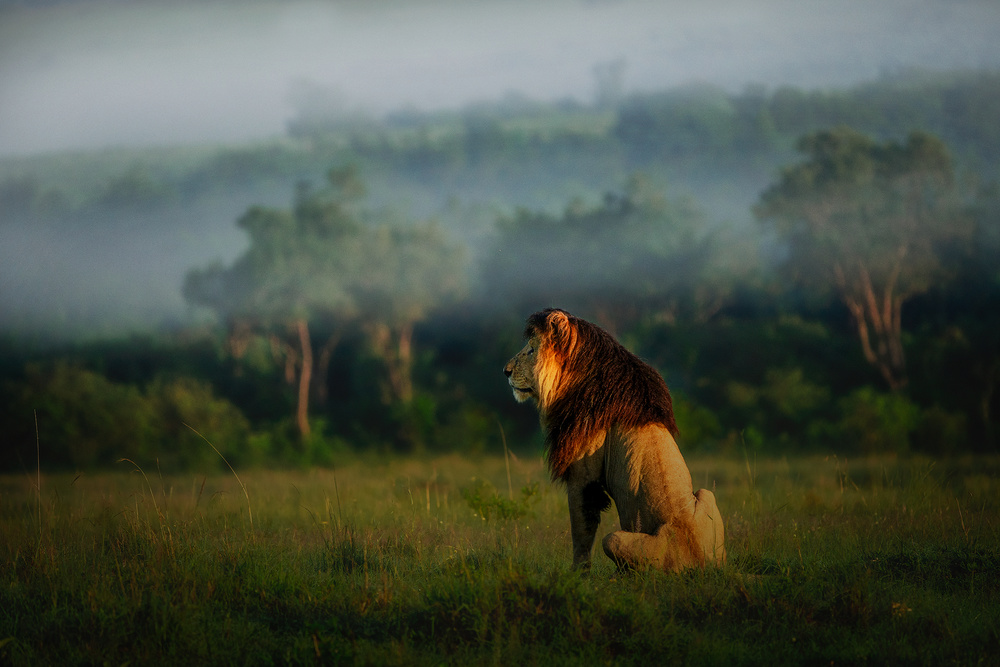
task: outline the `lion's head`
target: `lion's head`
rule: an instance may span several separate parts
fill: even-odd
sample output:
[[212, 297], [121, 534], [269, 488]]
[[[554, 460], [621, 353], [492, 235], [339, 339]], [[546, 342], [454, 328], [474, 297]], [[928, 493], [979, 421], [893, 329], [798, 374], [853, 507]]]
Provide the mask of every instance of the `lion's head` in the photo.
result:
[[558, 309], [545, 309], [528, 317], [524, 333], [527, 343], [505, 366], [504, 371], [516, 399], [520, 402], [534, 398], [548, 432], [549, 462], [554, 476], [561, 477], [578, 447], [594, 434], [617, 424], [626, 427], [659, 422], [676, 434], [670, 396], [666, 386], [658, 373], [622, 346], [609, 334], [598, 326]]
[[504, 371], [517, 402], [523, 402], [531, 398], [535, 399], [540, 410], [544, 411], [565, 389], [565, 380], [571, 377], [568, 366], [577, 343], [577, 328], [571, 320], [577, 319], [563, 311], [554, 309], [548, 309], [534, 314], [528, 321], [524, 334], [527, 341], [525, 345], [506, 365]]

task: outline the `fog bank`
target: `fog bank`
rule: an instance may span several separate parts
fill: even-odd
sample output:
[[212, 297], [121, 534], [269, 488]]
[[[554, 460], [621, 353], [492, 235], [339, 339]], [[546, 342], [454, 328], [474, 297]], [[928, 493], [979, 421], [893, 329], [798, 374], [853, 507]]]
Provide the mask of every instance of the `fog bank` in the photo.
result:
[[108, 2], [36, 3], [0, 9], [0, 156], [121, 145], [157, 145], [214, 141], [235, 142], [281, 134], [293, 112], [293, 92], [302, 81], [339, 91], [346, 109], [378, 113], [409, 106], [427, 110], [452, 107], [514, 93], [545, 101], [570, 97], [586, 102], [594, 97], [594, 65], [622, 61], [625, 92], [663, 88], [700, 80], [737, 90], [749, 83], [813, 87], [847, 84], [877, 76], [880, 72], [912, 66], [941, 69], [1000, 65], [1000, 4], [989, 0], [891, 0], [869, 3], [853, 0], [752, 2], [727, 0], [699, 3], [675, 0], [449, 2], [427, 0], [415, 2], [169, 2], [117, 3]]

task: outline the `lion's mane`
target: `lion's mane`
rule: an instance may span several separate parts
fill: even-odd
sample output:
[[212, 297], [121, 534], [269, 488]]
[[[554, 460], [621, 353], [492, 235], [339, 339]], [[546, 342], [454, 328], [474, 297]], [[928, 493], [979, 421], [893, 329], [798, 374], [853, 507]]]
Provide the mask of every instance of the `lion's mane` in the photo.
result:
[[[615, 426], [626, 431], [652, 424], [661, 424], [674, 436], [678, 434], [669, 390], [659, 373], [598, 326], [558, 309], [546, 309], [529, 316], [524, 334], [526, 338], [538, 337], [542, 343], [536, 365], [539, 407], [547, 433], [546, 441], [548, 466], [553, 479], [562, 479], [570, 465], [579, 458], [582, 448], [596, 435]], [[556, 312], [566, 317], [551, 317]]]

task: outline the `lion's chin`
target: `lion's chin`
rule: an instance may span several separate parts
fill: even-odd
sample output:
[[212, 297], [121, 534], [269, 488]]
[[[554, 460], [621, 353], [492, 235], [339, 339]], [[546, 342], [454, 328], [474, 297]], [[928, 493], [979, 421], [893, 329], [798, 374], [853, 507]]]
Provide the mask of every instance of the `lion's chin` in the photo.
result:
[[534, 396], [534, 392], [530, 389], [522, 389], [512, 386], [511, 387], [515, 400], [519, 403], [524, 402], [528, 400]]

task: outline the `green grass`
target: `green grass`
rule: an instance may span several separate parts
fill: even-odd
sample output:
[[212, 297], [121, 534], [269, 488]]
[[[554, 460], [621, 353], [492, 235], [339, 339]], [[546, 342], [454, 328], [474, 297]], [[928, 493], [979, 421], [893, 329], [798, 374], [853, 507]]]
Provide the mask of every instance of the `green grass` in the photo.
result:
[[[259, 664], [263, 663], [434, 664], [996, 664], [1000, 643], [1000, 462], [995, 458], [943, 462], [807, 458], [758, 461], [695, 459], [689, 460], [696, 486], [714, 487], [727, 524], [728, 566], [678, 575], [615, 572], [598, 547], [590, 574], [571, 572], [568, 521], [562, 488], [549, 483], [539, 461], [512, 461], [509, 481], [502, 459], [449, 458], [353, 463], [340, 469], [299, 472], [247, 471], [235, 476], [159, 476], [154, 463], [142, 473], [125, 461], [119, 472], [90, 475], [43, 475], [39, 494], [34, 474], [0, 478], [0, 664]], [[609, 512], [598, 536], [613, 528], [614, 516]]]

